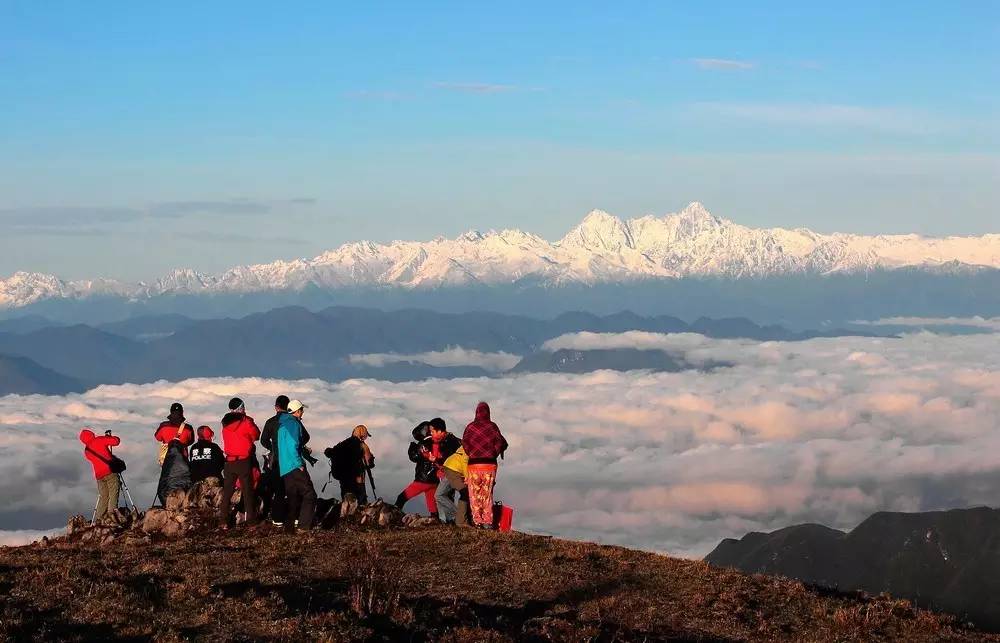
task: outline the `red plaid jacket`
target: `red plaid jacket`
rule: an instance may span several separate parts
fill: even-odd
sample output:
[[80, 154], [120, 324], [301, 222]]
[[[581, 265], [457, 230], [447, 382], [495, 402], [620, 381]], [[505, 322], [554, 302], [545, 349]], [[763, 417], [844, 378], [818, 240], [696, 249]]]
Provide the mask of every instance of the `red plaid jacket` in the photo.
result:
[[476, 419], [466, 427], [462, 440], [464, 450], [469, 459], [469, 464], [495, 464], [498, 457], [502, 455], [509, 445], [496, 424], [491, 421], [489, 407], [482, 401], [476, 409]]

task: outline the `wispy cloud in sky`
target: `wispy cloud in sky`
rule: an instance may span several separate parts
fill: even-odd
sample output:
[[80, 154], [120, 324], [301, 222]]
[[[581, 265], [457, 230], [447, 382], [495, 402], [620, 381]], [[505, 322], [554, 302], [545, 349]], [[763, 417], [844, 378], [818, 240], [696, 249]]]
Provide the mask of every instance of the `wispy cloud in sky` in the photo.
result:
[[738, 71], [745, 71], [755, 68], [756, 64], [752, 62], [743, 60], [716, 58], [693, 58], [689, 61], [700, 69], [707, 70]]
[[275, 200], [261, 200], [244, 198], [227, 200], [200, 200], [159, 202], [137, 207], [89, 206], [22, 207], [0, 209], [0, 223], [10, 231], [35, 234], [82, 234], [83, 229], [89, 233], [109, 226], [151, 219], [172, 219], [204, 215], [227, 216], [261, 216], [270, 214], [279, 206], [307, 207], [315, 204], [317, 199], [303, 197], [298, 198]]
[[952, 127], [952, 123], [942, 117], [906, 108], [818, 103], [761, 103], [739, 102], [701, 102], [690, 105], [694, 112], [732, 120], [772, 125], [859, 129], [911, 134], [938, 132]]
[[493, 94], [513, 92], [524, 89], [516, 85], [478, 82], [436, 82], [432, 84], [433, 88], [442, 90], [478, 94]]
[[362, 89], [349, 91], [344, 94], [347, 98], [358, 100], [391, 101], [399, 101], [407, 99], [407, 95], [396, 91], [386, 90], [376, 90]]

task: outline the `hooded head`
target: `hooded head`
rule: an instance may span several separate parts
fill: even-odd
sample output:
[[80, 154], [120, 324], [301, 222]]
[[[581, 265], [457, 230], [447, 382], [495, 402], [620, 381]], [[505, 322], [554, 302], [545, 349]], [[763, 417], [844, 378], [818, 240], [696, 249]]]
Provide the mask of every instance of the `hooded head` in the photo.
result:
[[414, 440], [419, 442], [426, 438], [430, 433], [430, 422], [424, 421], [417, 425], [411, 432]]
[[481, 401], [477, 405], [475, 413], [475, 422], [491, 422], [490, 409], [489, 405], [485, 402]]
[[172, 423], [178, 425], [184, 421], [184, 410], [182, 404], [176, 402], [171, 405], [169, 414], [167, 419]]
[[85, 428], [80, 432], [79, 437], [80, 441], [85, 445], [90, 445], [88, 444], [96, 438], [95, 434], [90, 428]]

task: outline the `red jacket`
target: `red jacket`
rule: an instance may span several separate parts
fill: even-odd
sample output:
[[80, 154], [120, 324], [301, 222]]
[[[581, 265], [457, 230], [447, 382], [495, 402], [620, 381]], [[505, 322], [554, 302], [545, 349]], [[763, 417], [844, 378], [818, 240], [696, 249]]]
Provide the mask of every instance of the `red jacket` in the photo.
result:
[[[80, 432], [79, 437], [80, 441], [85, 445], [84, 456], [89, 460], [93, 467], [94, 471], [95, 479], [100, 479], [108, 475], [112, 474], [108, 463], [99, 459], [101, 458], [110, 461], [112, 455], [109, 447], [119, 446], [120, 442], [120, 438], [115, 436], [96, 436], [94, 432], [88, 429], [85, 429]], [[96, 455], [90, 451], [96, 452]]]
[[230, 412], [222, 419], [222, 436], [225, 455], [230, 461], [249, 457], [256, 441], [260, 436], [260, 431], [251, 417], [242, 413]]
[[189, 424], [182, 422], [180, 426], [168, 420], [161, 423], [154, 434], [155, 439], [165, 444], [169, 444], [173, 440], [177, 439], [182, 446], [185, 456], [187, 452], [187, 447], [194, 443], [195, 439], [193, 427]]
[[466, 427], [462, 440], [464, 450], [469, 459], [469, 464], [496, 464], [498, 456], [502, 455], [507, 448], [508, 444], [496, 424], [491, 421], [489, 406], [484, 402], [480, 402], [476, 409], [475, 420]]

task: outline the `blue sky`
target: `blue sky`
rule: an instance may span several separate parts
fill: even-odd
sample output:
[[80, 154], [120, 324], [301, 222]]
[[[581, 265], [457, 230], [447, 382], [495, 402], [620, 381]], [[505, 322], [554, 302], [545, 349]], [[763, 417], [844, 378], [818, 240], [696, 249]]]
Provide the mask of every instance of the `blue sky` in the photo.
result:
[[211, 271], [242, 263], [312, 255], [349, 240], [453, 236], [469, 228], [519, 227], [556, 239], [594, 207], [626, 217], [673, 211], [696, 199], [718, 214], [753, 226], [807, 226], [823, 231], [976, 234], [998, 230], [1000, 193], [1000, 2], [752, 3], [515, 3], [496, 9], [464, 3], [382, 3], [230, 3], [0, 2], [0, 277], [22, 268], [78, 277], [150, 278], [179, 265]]

